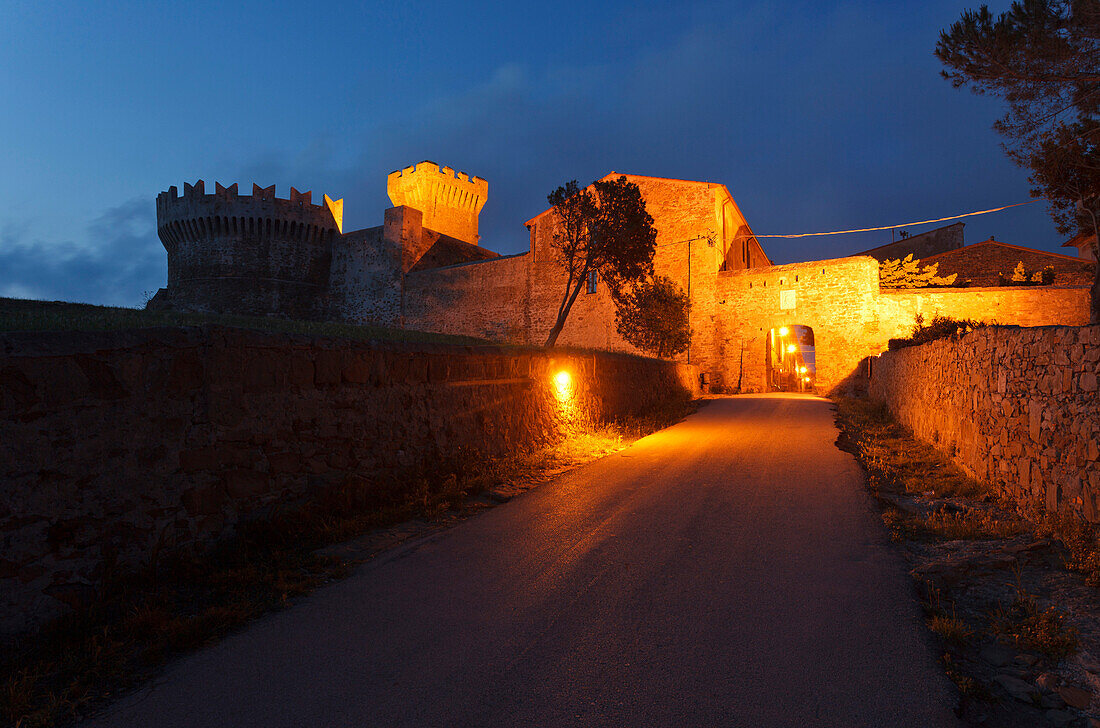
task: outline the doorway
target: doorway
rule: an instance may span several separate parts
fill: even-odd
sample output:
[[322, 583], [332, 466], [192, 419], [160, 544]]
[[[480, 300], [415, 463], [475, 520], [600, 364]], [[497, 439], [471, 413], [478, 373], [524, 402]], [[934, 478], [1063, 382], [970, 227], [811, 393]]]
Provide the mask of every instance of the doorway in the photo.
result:
[[773, 391], [804, 392], [812, 392], [816, 379], [816, 355], [813, 330], [809, 326], [797, 324], [789, 324], [773, 328], [768, 332], [766, 357], [768, 390]]

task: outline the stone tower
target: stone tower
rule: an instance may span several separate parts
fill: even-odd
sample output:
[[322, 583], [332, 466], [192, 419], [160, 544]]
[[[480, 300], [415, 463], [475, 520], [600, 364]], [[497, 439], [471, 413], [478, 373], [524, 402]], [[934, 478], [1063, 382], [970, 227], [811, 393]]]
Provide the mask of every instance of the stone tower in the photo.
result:
[[289, 199], [276, 198], [274, 185], [263, 189], [254, 184], [252, 196], [238, 194], [238, 184], [225, 187], [216, 183], [214, 194], [206, 194], [203, 181], [185, 185], [182, 197], [174, 186], [159, 194], [156, 201], [158, 234], [168, 256], [168, 286], [149, 303], [186, 311], [264, 315], [275, 313], [294, 318], [316, 318], [323, 315], [334, 242], [341, 237], [343, 202], [324, 196], [322, 205], [312, 204], [312, 193], [291, 188]]
[[423, 216], [422, 223], [423, 227], [471, 244], [478, 244], [478, 216], [487, 199], [488, 187], [487, 181], [478, 177], [470, 177], [449, 167], [442, 168], [430, 161], [423, 162], [389, 174], [387, 180], [387, 194], [395, 206], [407, 206], [420, 211]]

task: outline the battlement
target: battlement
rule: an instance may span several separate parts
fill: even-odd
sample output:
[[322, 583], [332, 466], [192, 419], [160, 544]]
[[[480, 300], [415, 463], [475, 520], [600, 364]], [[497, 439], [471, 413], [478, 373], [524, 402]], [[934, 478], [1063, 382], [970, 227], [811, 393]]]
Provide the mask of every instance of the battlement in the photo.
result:
[[175, 185], [157, 195], [156, 206], [159, 228], [172, 221], [213, 216], [279, 218], [302, 224], [309, 224], [342, 232], [343, 199], [333, 200], [325, 194], [320, 204], [312, 204], [312, 191], [302, 192], [291, 186], [289, 199], [276, 198], [275, 185], [263, 188], [253, 183], [252, 195], [239, 195], [237, 182], [227, 187], [215, 182], [214, 193], [206, 194], [204, 181], [200, 179], [194, 185], [184, 182], [184, 191], [181, 197]]
[[488, 197], [488, 182], [480, 177], [471, 177], [450, 167], [441, 167], [435, 163], [427, 160], [391, 173], [387, 176], [387, 192], [394, 206], [406, 206], [419, 210], [423, 215], [424, 227], [469, 243], [478, 244], [478, 216]]

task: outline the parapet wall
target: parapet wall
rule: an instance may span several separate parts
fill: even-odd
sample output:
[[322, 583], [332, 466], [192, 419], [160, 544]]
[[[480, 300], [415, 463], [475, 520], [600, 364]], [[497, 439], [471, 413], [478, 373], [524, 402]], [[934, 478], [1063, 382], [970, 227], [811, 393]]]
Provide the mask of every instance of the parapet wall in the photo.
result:
[[[0, 536], [0, 637], [22, 632], [93, 596], [106, 570], [137, 571], [147, 567], [153, 555], [206, 544], [231, 534], [238, 522], [326, 495], [350, 482], [384, 490], [463, 451], [490, 457], [547, 444], [577, 425], [637, 414], [694, 393], [697, 379], [693, 367], [622, 355], [484, 347], [381, 345], [207, 327], [85, 334], [9, 334], [0, 336]], [[563, 370], [572, 376], [564, 387], [553, 380]]]
[[955, 340], [943, 340], [886, 353], [876, 360], [870, 385], [870, 397], [885, 403], [901, 423], [921, 439], [948, 453], [972, 477], [991, 484], [1023, 506], [1041, 504], [1051, 512], [1069, 510], [1093, 522], [1100, 522], [1100, 390], [1100, 325], [1023, 328], [997, 327], [978, 329]]

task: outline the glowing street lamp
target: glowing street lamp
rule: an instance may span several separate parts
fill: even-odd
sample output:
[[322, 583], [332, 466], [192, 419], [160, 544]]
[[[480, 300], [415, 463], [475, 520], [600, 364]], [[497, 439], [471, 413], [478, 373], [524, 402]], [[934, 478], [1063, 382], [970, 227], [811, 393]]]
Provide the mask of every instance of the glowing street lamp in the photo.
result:
[[788, 353], [794, 353], [797, 349], [797, 347], [793, 344], [789, 344], [786, 349]]
[[788, 335], [789, 331], [790, 330], [786, 327], [781, 327], [778, 331], [779, 336], [784, 337]]

